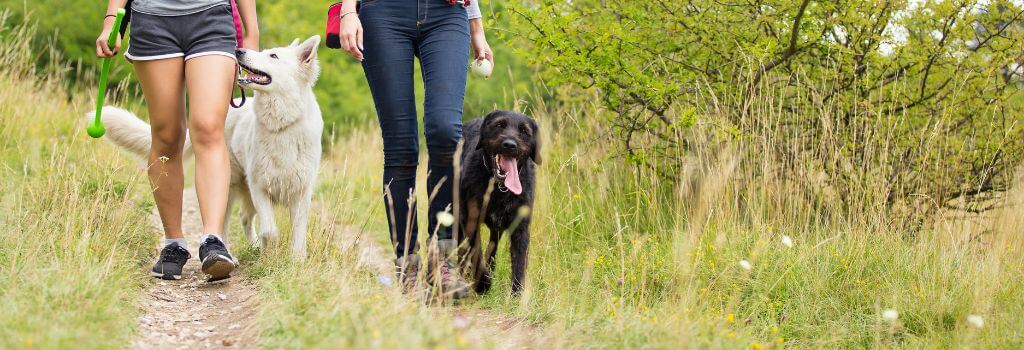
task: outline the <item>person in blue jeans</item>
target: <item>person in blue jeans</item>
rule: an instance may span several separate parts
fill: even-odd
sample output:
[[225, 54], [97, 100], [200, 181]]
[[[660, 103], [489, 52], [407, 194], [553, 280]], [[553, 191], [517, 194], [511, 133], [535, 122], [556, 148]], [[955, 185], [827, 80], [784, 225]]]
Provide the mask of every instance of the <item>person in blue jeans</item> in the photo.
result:
[[470, 47], [474, 50], [476, 60], [494, 60], [484, 33], [478, 0], [456, 0], [455, 5], [446, 0], [363, 0], [357, 4], [355, 0], [347, 0], [342, 4], [340, 36], [343, 48], [361, 62], [373, 97], [383, 137], [384, 159], [383, 175], [385, 208], [396, 256], [396, 268], [399, 279], [408, 290], [413, 287], [420, 265], [417, 242], [415, 190], [419, 151], [417, 113], [414, 90], [414, 59], [419, 57], [424, 83], [424, 131], [428, 153], [427, 192], [429, 196], [428, 213], [428, 234], [437, 238], [436, 245], [428, 243], [427, 278], [446, 295], [459, 298], [467, 295], [469, 286], [463, 278], [453, 257], [458, 244], [452, 239], [451, 225], [438, 224], [438, 215], [451, 215], [453, 196], [454, 155], [462, 134], [462, 118]]

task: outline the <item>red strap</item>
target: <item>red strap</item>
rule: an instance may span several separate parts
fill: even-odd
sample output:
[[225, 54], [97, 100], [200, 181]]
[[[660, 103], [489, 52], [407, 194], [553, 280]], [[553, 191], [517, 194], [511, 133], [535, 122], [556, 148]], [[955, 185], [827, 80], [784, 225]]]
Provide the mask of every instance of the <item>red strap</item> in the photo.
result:
[[234, 25], [236, 30], [236, 35], [237, 47], [239, 48], [243, 47], [243, 29], [240, 14], [235, 0], [230, 1], [232, 8]]
[[[239, 11], [235, 0], [230, 0], [233, 16], [233, 20], [236, 31], [236, 43], [237, 48], [243, 48], [243, 31], [241, 19]], [[236, 63], [236, 82], [235, 84], [238, 88], [242, 99], [236, 104], [233, 98], [228, 103], [234, 108], [240, 108], [246, 103], [246, 97], [244, 89], [237, 81], [237, 72], [239, 68]]]

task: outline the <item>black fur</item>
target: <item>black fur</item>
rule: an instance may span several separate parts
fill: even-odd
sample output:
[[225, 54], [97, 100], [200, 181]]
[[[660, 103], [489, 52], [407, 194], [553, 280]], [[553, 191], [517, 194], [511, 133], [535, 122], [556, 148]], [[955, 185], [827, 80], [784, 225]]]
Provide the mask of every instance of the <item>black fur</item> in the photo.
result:
[[[491, 287], [497, 247], [503, 232], [511, 230], [512, 293], [518, 294], [522, 291], [525, 280], [530, 234], [529, 230], [531, 211], [526, 210], [520, 219], [520, 207], [532, 209], [534, 197], [535, 165], [541, 163], [538, 125], [534, 120], [524, 114], [497, 110], [480, 119], [476, 119], [465, 124], [463, 130], [463, 148], [459, 186], [460, 238], [462, 250], [461, 259], [465, 271], [473, 271], [474, 288], [478, 294], [488, 291]], [[517, 159], [523, 191], [520, 195], [501, 191], [495, 177], [493, 156], [498, 153]], [[481, 224], [486, 225], [490, 232], [490, 242], [484, 255], [479, 233]], [[501, 146], [509, 140], [517, 144], [514, 149]]]

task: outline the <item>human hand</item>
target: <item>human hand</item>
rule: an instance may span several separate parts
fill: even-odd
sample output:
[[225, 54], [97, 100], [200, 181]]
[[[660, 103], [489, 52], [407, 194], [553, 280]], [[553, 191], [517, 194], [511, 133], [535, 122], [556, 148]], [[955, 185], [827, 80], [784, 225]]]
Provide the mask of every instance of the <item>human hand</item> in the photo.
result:
[[360, 61], [364, 60], [363, 51], [363, 29], [357, 13], [349, 13], [344, 15], [341, 21], [340, 36], [342, 48], [355, 58]]
[[118, 36], [113, 48], [110, 47], [110, 43], [108, 41], [114, 25], [115, 18], [109, 16], [104, 18], [104, 24], [103, 29], [96, 41], [96, 56], [102, 58], [107, 58], [115, 56], [119, 50], [120, 46], [120, 36]]
[[471, 43], [474, 53], [476, 63], [485, 60], [490, 61], [492, 67], [494, 66], [494, 62], [493, 53], [487, 41], [485, 36], [482, 31], [474, 34], [471, 39]]

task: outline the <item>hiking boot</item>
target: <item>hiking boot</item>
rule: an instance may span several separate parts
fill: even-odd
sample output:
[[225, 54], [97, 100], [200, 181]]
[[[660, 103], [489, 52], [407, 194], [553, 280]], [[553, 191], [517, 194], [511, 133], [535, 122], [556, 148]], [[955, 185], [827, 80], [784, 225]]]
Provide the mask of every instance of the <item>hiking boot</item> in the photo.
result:
[[396, 272], [396, 278], [402, 287], [404, 294], [414, 290], [416, 286], [418, 273], [420, 268], [420, 258], [418, 254], [412, 253], [404, 256], [395, 260]]
[[437, 240], [437, 245], [435, 249], [431, 249], [429, 253], [428, 280], [439, 293], [443, 296], [449, 296], [453, 299], [461, 299], [469, 296], [470, 285], [465, 279], [461, 272], [457, 263], [453, 261], [457, 247], [456, 241], [449, 239]]
[[210, 235], [200, 243], [199, 256], [201, 263], [201, 268], [202, 272], [211, 276], [207, 282], [213, 282], [229, 278], [231, 273], [238, 264], [227, 250], [225, 243], [215, 236]]
[[175, 242], [167, 245], [161, 250], [159, 258], [150, 272], [152, 276], [166, 280], [180, 280], [181, 278], [183, 267], [187, 261], [191, 256], [188, 250]]

